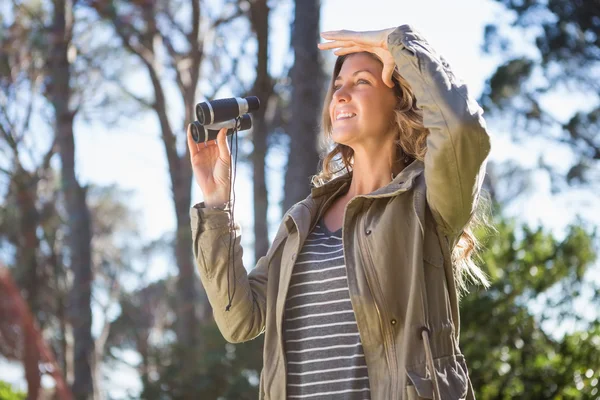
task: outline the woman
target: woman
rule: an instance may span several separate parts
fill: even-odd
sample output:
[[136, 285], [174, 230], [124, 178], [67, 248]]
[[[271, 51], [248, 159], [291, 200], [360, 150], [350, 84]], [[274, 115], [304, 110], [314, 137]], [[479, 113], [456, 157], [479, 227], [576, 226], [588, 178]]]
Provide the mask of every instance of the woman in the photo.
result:
[[[446, 63], [410, 25], [373, 32], [338, 31], [321, 34], [331, 42], [318, 44], [322, 50], [336, 49], [338, 57], [323, 110], [323, 132], [335, 142], [335, 147], [324, 159], [322, 171], [312, 179], [315, 186], [308, 197], [288, 210], [269, 250], [248, 275], [242, 264], [239, 227], [231, 222], [226, 203], [229, 197], [229, 152], [224, 129], [205, 149], [188, 140], [196, 179], [206, 200], [191, 210], [194, 250], [200, 274], [222, 334], [229, 342], [243, 342], [265, 332], [264, 365], [260, 381], [260, 397], [270, 399], [453, 399], [474, 398], [465, 362], [458, 345], [459, 326], [458, 295], [465, 274], [486, 285], [485, 277], [470, 259], [475, 243], [468, 226], [474, 221], [490, 145], [480, 107], [456, 79]], [[233, 257], [236, 289], [230, 302], [227, 283], [229, 252], [227, 237], [233, 229], [236, 234]], [[333, 172], [335, 156], [339, 156], [340, 169]]]

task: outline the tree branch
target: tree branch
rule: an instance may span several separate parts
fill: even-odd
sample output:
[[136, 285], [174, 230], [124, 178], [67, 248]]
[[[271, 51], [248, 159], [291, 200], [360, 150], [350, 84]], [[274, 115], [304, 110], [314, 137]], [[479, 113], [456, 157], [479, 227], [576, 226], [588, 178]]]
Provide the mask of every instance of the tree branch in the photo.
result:
[[[119, 16], [113, 2], [110, 2], [109, 5], [105, 5], [101, 0], [92, 0], [90, 4], [102, 18], [110, 21], [115, 28], [117, 34], [127, 49], [134, 54], [138, 55], [144, 63], [152, 65], [154, 61], [154, 56], [153, 52], [142, 45], [142, 33], [138, 31], [130, 24], [125, 24]], [[134, 43], [137, 39], [138, 43]]]
[[240, 6], [240, 2], [238, 0], [236, 10], [230, 15], [221, 17], [215, 20], [211, 26], [212, 29], [215, 30], [222, 25], [224, 25], [244, 15], [245, 13]]
[[14, 132], [14, 127], [9, 117], [5, 107], [1, 107], [0, 109], [2, 112], [4, 123], [0, 122], [0, 132], [9, 146], [13, 151], [16, 156], [18, 153], [18, 144], [12, 132]]
[[153, 109], [154, 105], [150, 102], [143, 98], [139, 97], [130, 91], [126, 88], [121, 80], [117, 78], [108, 78], [108, 81], [114, 83], [123, 93], [131, 98], [140, 104], [149, 109]]
[[187, 34], [181, 26], [176, 21], [169, 7], [169, 3], [167, 3], [164, 8], [163, 13], [174, 29], [176, 31], [183, 36], [187, 36]]

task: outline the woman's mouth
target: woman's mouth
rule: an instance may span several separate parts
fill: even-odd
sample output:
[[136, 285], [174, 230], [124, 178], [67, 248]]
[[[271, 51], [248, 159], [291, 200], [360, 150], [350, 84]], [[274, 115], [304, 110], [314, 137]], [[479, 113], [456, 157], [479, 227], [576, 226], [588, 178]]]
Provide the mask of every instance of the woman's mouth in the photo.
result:
[[355, 113], [345, 112], [339, 112], [336, 117], [336, 121], [345, 120], [355, 117], [356, 115]]

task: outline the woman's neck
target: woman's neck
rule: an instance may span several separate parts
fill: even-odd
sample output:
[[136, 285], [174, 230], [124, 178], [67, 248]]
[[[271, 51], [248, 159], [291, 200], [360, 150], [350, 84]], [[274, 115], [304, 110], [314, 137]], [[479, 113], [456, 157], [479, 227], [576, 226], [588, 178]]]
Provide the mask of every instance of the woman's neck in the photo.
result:
[[352, 179], [346, 196], [350, 199], [356, 196], [371, 193], [378, 189], [387, 185], [392, 181], [392, 174], [394, 178], [404, 169], [405, 165], [402, 158], [394, 163], [394, 157], [374, 154], [367, 157], [365, 153], [361, 152], [356, 152], [354, 156]]

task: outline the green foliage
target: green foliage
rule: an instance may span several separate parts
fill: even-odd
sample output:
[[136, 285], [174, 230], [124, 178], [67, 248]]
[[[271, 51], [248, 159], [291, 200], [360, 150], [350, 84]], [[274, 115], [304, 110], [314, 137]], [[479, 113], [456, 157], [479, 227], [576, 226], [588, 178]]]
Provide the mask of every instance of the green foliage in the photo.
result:
[[[475, 290], [463, 300], [461, 345], [470, 364], [474, 386], [480, 399], [598, 399], [600, 374], [600, 289], [591, 277], [597, 274], [597, 233], [578, 224], [570, 225], [561, 241], [542, 228], [517, 227], [512, 221], [497, 221], [498, 233], [487, 237], [487, 247], [482, 260], [492, 279], [492, 285], [488, 291]], [[549, 173], [553, 192], [568, 190], [565, 184], [590, 184], [594, 182], [593, 173], [600, 165], [599, 114], [600, 93], [597, 76], [600, 59], [600, 5], [599, 1], [535, 0], [495, 0], [503, 5], [510, 16], [510, 23], [495, 22], [486, 27], [484, 49], [487, 53], [503, 56], [504, 61], [490, 78], [480, 100], [488, 115], [512, 122], [511, 128], [517, 140], [535, 135], [571, 150], [572, 163], [567, 170], [552, 164], [552, 159], [540, 159], [539, 167]], [[589, 100], [585, 109], [574, 110], [569, 118], [555, 116], [545, 102], [558, 94], [567, 102], [574, 93]]]
[[490, 79], [489, 84], [490, 90], [490, 94], [489, 98], [484, 98], [483, 106], [488, 110], [494, 105], [502, 108], [520, 93], [521, 87], [524, 81], [530, 77], [533, 67], [533, 61], [523, 57], [511, 60], [500, 66], [495, 73]]
[[[262, 358], [263, 336], [242, 344], [230, 344], [224, 340], [215, 323], [203, 327], [201, 332], [202, 344], [196, 349], [182, 348], [176, 344], [154, 352], [153, 359], [157, 366], [156, 380], [148, 376], [142, 378], [144, 388], [141, 397], [148, 400], [169, 399], [175, 400], [192, 398], [203, 399], [244, 400], [255, 400], [258, 396], [258, 381], [262, 364]], [[182, 370], [180, 358], [185, 354], [187, 358], [191, 352], [195, 353], [196, 369], [189, 371]]]
[[[600, 320], [586, 321], [581, 315], [583, 310], [574, 309], [577, 299], [593, 285], [583, 278], [597, 258], [594, 243], [596, 232], [587, 232], [580, 226], [574, 225], [569, 228], [564, 239], [559, 240], [542, 228], [515, 227], [513, 222], [502, 220], [496, 223], [497, 233], [489, 233], [484, 239], [487, 248], [482, 255], [483, 263], [491, 277], [492, 285], [488, 290], [474, 290], [464, 298], [461, 307], [461, 347], [469, 363], [472, 381], [479, 399], [591, 399], [598, 395], [600, 374]], [[582, 328], [558, 338], [553, 337], [544, 323], [557, 330], [563, 324], [576, 324]], [[588, 306], [600, 310], [600, 301], [595, 297]], [[541, 312], [532, 312], [532, 302], [542, 303]]]
[[12, 388], [10, 384], [1, 380], [0, 381], [0, 400], [25, 400], [27, 395], [23, 392], [17, 391]]
[[[572, 151], [573, 161], [567, 173], [553, 165], [539, 165], [550, 173], [554, 191], [561, 190], [565, 183], [570, 185], [591, 183], [597, 180], [600, 157], [600, 136], [596, 135], [600, 127], [600, 86], [598, 82], [598, 70], [600, 63], [600, 4], [597, 0], [581, 1], [557, 0], [495, 0], [504, 6], [510, 18], [510, 23], [495, 22], [485, 27], [483, 51], [497, 56], [501, 55], [505, 60], [491, 76], [479, 102], [489, 114], [512, 122], [515, 139], [537, 135]], [[562, 96], [569, 109], [573, 109], [573, 104], [581, 104], [584, 97], [587, 103], [572, 111], [571, 116], [557, 115], [548, 106], [556, 96]], [[576, 101], [570, 102], [570, 95]]]

